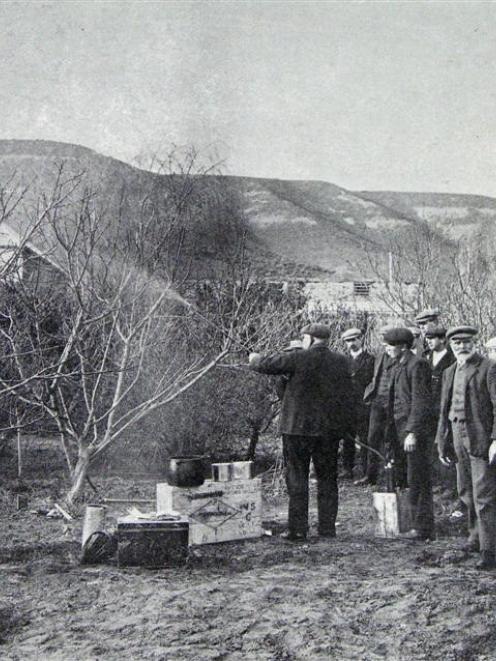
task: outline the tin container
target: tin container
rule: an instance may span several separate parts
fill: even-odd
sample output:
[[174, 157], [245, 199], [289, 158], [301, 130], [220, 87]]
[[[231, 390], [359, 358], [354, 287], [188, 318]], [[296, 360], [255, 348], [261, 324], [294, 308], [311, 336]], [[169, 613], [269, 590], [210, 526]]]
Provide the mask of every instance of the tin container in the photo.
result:
[[232, 463], [212, 463], [212, 477], [213, 481], [218, 482], [226, 482], [232, 480]]
[[119, 566], [140, 566], [152, 568], [159, 568], [182, 565], [187, 561], [188, 553], [189, 523], [187, 517], [180, 517], [175, 520], [145, 519], [132, 519], [127, 517], [118, 520], [117, 527], [118, 553], [118, 560]]
[[240, 461], [231, 463], [231, 479], [251, 479], [253, 476], [253, 461]]

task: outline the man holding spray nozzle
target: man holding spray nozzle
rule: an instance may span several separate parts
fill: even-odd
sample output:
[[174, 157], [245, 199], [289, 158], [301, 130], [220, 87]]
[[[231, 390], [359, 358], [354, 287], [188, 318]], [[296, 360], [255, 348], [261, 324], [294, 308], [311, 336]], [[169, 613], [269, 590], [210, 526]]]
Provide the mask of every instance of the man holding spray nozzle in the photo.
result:
[[281, 352], [267, 356], [256, 353], [249, 354], [249, 368], [262, 373], [274, 375], [286, 375], [287, 381], [282, 400], [279, 427], [283, 440], [283, 449], [286, 466], [286, 480], [289, 498], [288, 529], [285, 538], [294, 542], [306, 540], [308, 531], [308, 485], [310, 461], [313, 461], [317, 482], [318, 514], [318, 532], [321, 537], [334, 537], [338, 502], [337, 468], [339, 441], [345, 435], [354, 433], [354, 411], [350, 404], [353, 400], [353, 390], [348, 360], [344, 355], [331, 351], [328, 347], [330, 329], [324, 324], [311, 323], [302, 329], [302, 350], [291, 352]]

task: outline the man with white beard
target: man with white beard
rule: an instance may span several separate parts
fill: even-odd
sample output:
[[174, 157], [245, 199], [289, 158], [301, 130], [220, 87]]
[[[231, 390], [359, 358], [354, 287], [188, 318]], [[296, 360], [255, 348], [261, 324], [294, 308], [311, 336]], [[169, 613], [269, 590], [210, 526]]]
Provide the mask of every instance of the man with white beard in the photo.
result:
[[475, 349], [475, 340], [478, 330], [470, 326], [461, 326], [448, 329], [447, 336], [457, 361], [444, 371], [441, 398], [441, 407], [436, 439], [440, 461], [447, 466], [453, 461], [457, 461], [457, 486], [460, 498], [467, 507], [469, 535], [465, 550], [475, 552], [480, 550], [481, 558], [477, 565], [478, 569], [496, 569], [496, 363], [478, 354]]

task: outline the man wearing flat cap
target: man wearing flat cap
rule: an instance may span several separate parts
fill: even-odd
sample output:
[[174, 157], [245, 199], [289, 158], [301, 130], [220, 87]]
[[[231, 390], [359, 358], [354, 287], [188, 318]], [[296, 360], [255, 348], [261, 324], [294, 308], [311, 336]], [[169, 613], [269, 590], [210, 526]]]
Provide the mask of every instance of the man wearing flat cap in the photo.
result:
[[441, 326], [430, 326], [425, 333], [425, 338], [428, 348], [428, 350], [425, 356], [431, 368], [432, 382], [432, 393], [436, 426], [439, 416], [441, 397], [442, 376], [445, 370], [456, 361], [456, 359], [451, 349], [447, 344], [446, 335], [446, 329]]
[[427, 308], [418, 313], [415, 318], [415, 322], [419, 329], [420, 333], [420, 337], [414, 340], [415, 353], [421, 357], [428, 349], [426, 341], [426, 331], [440, 325], [439, 320], [440, 313], [438, 309], [432, 308]]
[[467, 508], [468, 522], [468, 541], [465, 547], [467, 551], [481, 551], [481, 558], [477, 565], [478, 569], [492, 569], [496, 567], [495, 555], [496, 545], [496, 363], [478, 354], [475, 349], [475, 338], [478, 332], [476, 328], [469, 326], [459, 326], [448, 329], [447, 336], [456, 359], [455, 363], [445, 370], [442, 381], [441, 408], [436, 438], [440, 460], [445, 466], [457, 460], [457, 485], [460, 498]]
[[291, 541], [305, 540], [308, 530], [308, 485], [310, 461], [313, 461], [317, 482], [318, 514], [318, 531], [321, 536], [334, 537], [338, 503], [337, 464], [339, 441], [345, 434], [354, 434], [354, 423], [353, 412], [349, 405], [353, 396], [352, 383], [348, 360], [344, 355], [331, 351], [327, 346], [330, 332], [326, 325], [313, 323], [302, 328], [303, 351], [282, 352], [266, 356], [254, 353], [249, 356], [249, 365], [251, 369], [265, 374], [286, 375], [288, 380], [283, 396], [279, 421], [279, 428], [283, 438], [283, 450], [286, 467], [286, 480], [289, 498], [288, 530], [284, 537]]
[[384, 340], [387, 352], [393, 362], [390, 395], [390, 425], [389, 429], [395, 449], [395, 461], [397, 469], [401, 470], [406, 458], [406, 473], [413, 528], [403, 536], [415, 540], [425, 540], [432, 539], [434, 535], [434, 524], [430, 458], [433, 426], [432, 413], [431, 376], [429, 365], [425, 359], [413, 354], [411, 350], [414, 338], [410, 330], [406, 328], [395, 328], [385, 333]]
[[[350, 405], [354, 407], [356, 412], [356, 435], [360, 441], [367, 443], [369, 423], [369, 406], [364, 403], [363, 399], [365, 390], [372, 379], [374, 371], [374, 356], [366, 351], [363, 346], [364, 342], [363, 332], [357, 328], [350, 328], [340, 335], [350, 356], [350, 365], [354, 394], [354, 398]], [[343, 439], [343, 463], [345, 471], [345, 477], [352, 479], [355, 462], [355, 443], [353, 437], [349, 436]], [[362, 447], [360, 453], [363, 475], [367, 476], [367, 451]]]
[[[364, 394], [364, 402], [369, 408], [369, 430], [366, 445], [380, 452], [384, 451], [389, 408], [389, 396], [392, 362], [387, 353], [383, 351], [375, 357], [373, 374], [372, 379], [365, 389]], [[373, 452], [368, 452], [367, 459], [367, 471], [365, 476], [354, 483], [358, 485], [370, 484], [375, 485], [379, 477], [380, 461], [377, 455]], [[384, 334], [392, 328], [392, 326], [383, 326], [379, 331], [384, 347]]]

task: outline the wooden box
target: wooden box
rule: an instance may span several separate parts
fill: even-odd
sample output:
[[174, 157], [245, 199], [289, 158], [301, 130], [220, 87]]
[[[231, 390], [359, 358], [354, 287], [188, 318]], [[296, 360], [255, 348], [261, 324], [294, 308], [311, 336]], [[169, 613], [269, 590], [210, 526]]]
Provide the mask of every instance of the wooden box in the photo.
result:
[[155, 568], [177, 566], [185, 563], [188, 555], [188, 547], [189, 527], [187, 519], [183, 518], [176, 521], [141, 519], [134, 519], [128, 517], [117, 520], [118, 560], [119, 566], [141, 566]]
[[412, 528], [412, 524], [410, 507], [408, 499], [408, 493], [405, 491], [390, 492], [377, 492], [373, 493], [373, 504], [376, 515], [375, 537], [397, 537], [401, 532], [406, 532]]
[[164, 483], [157, 484], [157, 512], [177, 512], [189, 519], [189, 544], [205, 544], [260, 537], [262, 533], [262, 487], [260, 478], [251, 479], [226, 482], [216, 482], [209, 480], [199, 487], [186, 488], [174, 487]]

